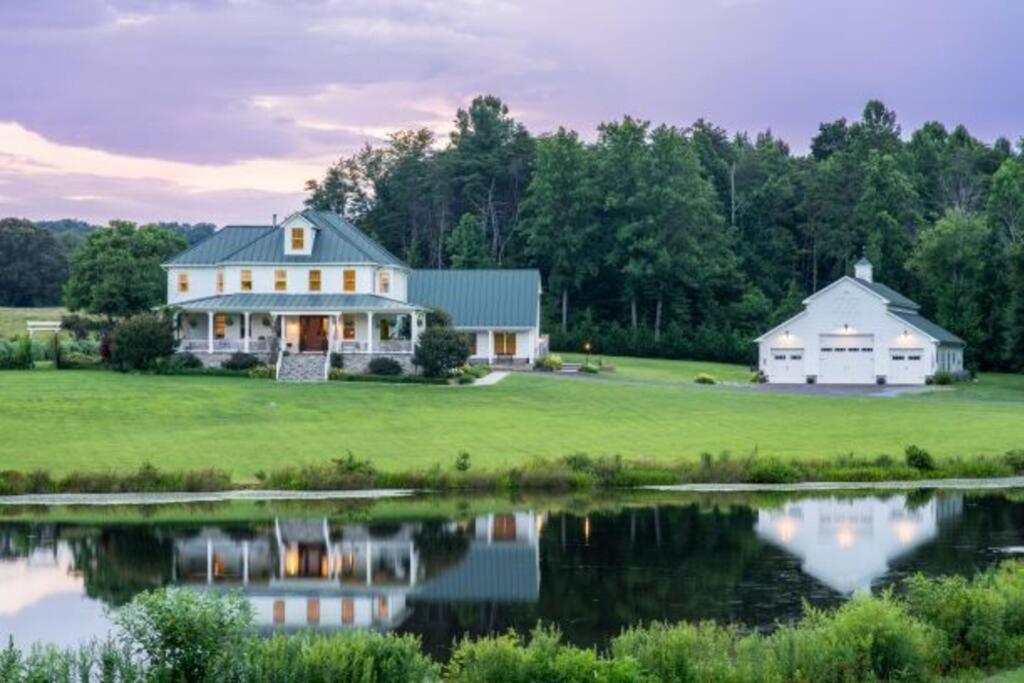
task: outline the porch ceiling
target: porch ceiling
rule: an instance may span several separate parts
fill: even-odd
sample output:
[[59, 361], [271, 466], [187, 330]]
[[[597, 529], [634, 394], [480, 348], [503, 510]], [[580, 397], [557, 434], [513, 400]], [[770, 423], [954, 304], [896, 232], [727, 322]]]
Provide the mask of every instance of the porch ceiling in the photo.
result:
[[371, 294], [298, 294], [276, 293], [237, 293], [202, 298], [178, 303], [176, 307], [184, 311], [254, 312], [301, 312], [376, 311], [401, 313], [426, 309], [415, 304], [406, 303]]

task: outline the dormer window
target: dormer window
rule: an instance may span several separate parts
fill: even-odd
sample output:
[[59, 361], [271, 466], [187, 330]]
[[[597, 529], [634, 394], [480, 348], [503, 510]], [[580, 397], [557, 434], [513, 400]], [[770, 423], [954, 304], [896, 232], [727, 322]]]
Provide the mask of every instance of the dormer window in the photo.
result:
[[385, 294], [390, 293], [390, 273], [387, 271], [382, 271], [379, 276], [379, 292]]
[[300, 227], [293, 227], [290, 232], [291, 242], [291, 249], [295, 251], [302, 251], [305, 249], [304, 242], [305, 230]]

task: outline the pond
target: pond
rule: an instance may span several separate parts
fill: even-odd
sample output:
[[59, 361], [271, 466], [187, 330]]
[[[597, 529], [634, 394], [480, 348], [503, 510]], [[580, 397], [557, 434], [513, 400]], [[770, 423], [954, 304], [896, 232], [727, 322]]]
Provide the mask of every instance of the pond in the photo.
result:
[[721, 620], [763, 629], [800, 616], [803, 600], [817, 606], [835, 606], [859, 590], [877, 590], [911, 574], [974, 573], [1018, 552], [1024, 544], [1024, 495], [1005, 492], [864, 494], [638, 494], [606, 499], [453, 499], [418, 497], [404, 500], [240, 503], [103, 508], [0, 508], [0, 643], [12, 636], [21, 645], [42, 641], [66, 645], [110, 632], [109, 612], [141, 590], [179, 584], [195, 591], [236, 590], [247, 596], [261, 632], [366, 628], [420, 635], [428, 652], [442, 657], [457, 637], [532, 628], [538, 621], [559, 625], [568, 640], [581, 645], [604, 644], [626, 626], [656, 620]]

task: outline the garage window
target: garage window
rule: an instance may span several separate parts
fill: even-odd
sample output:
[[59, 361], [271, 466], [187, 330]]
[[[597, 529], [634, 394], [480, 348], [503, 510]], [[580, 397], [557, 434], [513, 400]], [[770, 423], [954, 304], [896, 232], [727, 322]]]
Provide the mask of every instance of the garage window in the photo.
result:
[[774, 360], [781, 361], [787, 360], [786, 359], [786, 355], [784, 354], [778, 354], [774, 355]]
[[802, 355], [800, 354], [791, 354], [789, 357], [790, 360], [802, 360]]
[[871, 347], [862, 347], [861, 351], [864, 352], [873, 352], [873, 348]]
[[833, 352], [833, 349], [829, 347], [826, 347], [819, 350], [823, 353]]
[[919, 355], [909, 355], [908, 354], [907, 359], [911, 361], [917, 361], [921, 360], [921, 356]]
[[895, 360], [900, 361], [905, 360], [905, 356], [902, 354], [893, 354], [892, 356], [892, 360]]
[[847, 349], [840, 347], [838, 347], [833, 350], [837, 353], [847, 352], [846, 351]]

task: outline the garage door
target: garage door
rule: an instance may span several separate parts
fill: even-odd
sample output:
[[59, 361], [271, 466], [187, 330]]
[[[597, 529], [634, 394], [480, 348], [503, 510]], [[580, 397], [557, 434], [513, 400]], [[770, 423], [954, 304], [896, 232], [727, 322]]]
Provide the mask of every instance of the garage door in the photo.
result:
[[924, 349], [890, 349], [890, 360], [887, 381], [891, 384], [923, 384], [927, 373], [927, 366], [925, 358]]
[[874, 383], [876, 379], [874, 364], [874, 350], [873, 335], [821, 335], [819, 357], [820, 364], [818, 382], [830, 384], [855, 384]]
[[804, 367], [804, 354], [803, 349], [783, 348], [772, 348], [770, 352], [765, 371], [770, 383], [802, 383], [806, 382]]

